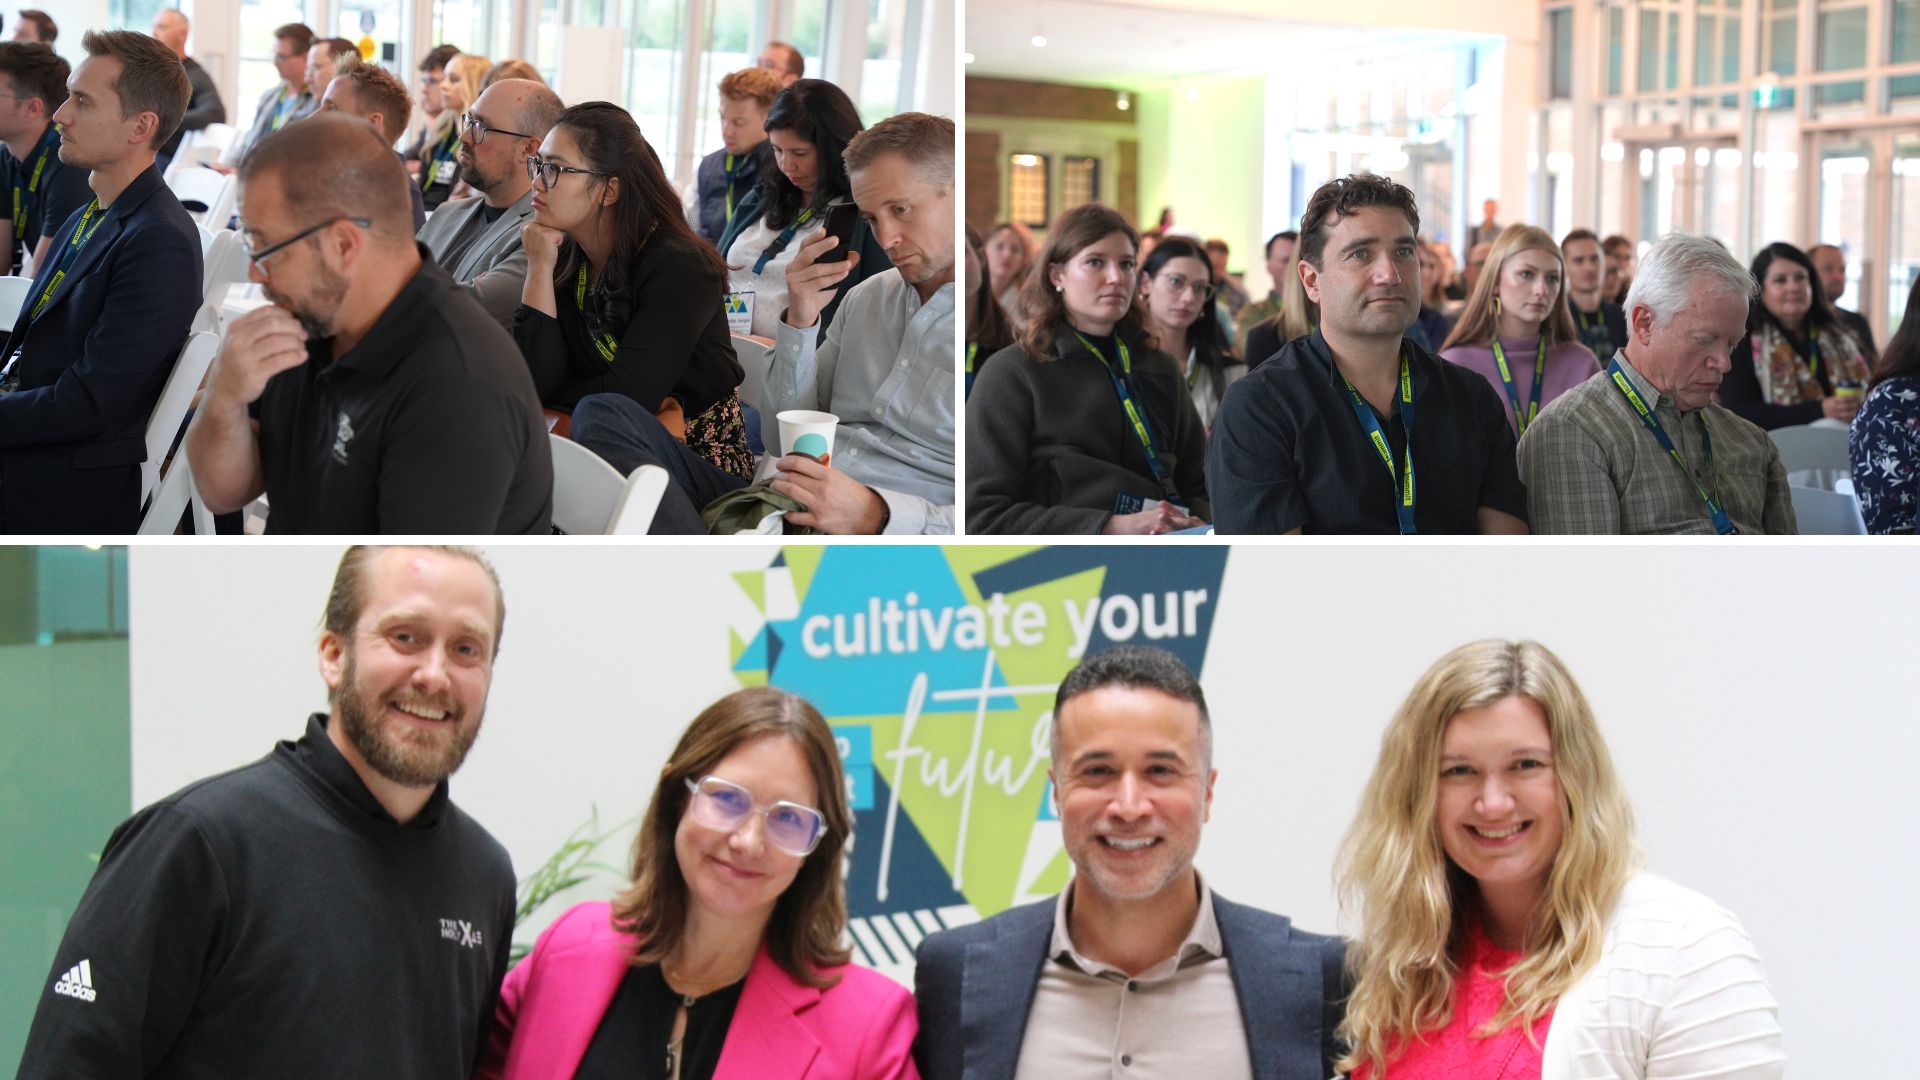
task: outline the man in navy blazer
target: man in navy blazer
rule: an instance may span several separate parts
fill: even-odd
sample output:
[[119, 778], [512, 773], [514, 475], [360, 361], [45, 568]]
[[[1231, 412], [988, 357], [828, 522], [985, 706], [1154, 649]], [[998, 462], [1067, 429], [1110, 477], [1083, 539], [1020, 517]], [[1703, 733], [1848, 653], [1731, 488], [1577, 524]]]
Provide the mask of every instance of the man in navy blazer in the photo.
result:
[[154, 167], [155, 151], [181, 122], [192, 88], [178, 57], [148, 34], [119, 30], [87, 32], [82, 43], [88, 55], [69, 78], [70, 95], [52, 117], [61, 128], [59, 157], [68, 166], [89, 170], [94, 198], [55, 234], [0, 356], [0, 531], [19, 533], [131, 533], [138, 527], [146, 424], [182, 347], [201, 299], [202, 255], [196, 226]]
[[1179, 659], [1162, 649], [1126, 645], [1088, 657], [1069, 674], [1055, 697], [1050, 773], [1074, 878], [1060, 897], [1003, 912], [983, 922], [930, 935], [918, 947], [916, 981], [920, 1028], [914, 1056], [927, 1080], [1054, 1080], [1093, 1075], [1272, 1080], [1325, 1080], [1342, 1050], [1335, 1035], [1346, 996], [1342, 940], [1295, 930], [1286, 917], [1232, 903], [1212, 893], [1191, 863], [1212, 800], [1211, 727], [1199, 682]]

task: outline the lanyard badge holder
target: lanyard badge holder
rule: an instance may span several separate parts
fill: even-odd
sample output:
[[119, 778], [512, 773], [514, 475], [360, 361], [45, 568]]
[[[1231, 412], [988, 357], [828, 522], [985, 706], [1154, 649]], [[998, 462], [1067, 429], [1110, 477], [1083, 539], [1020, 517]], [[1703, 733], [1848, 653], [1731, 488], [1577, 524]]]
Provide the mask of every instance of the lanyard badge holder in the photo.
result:
[[[1705, 505], [1717, 534], [1729, 535], [1737, 532], [1718, 495], [1716, 477], [1712, 490], [1702, 486], [1692, 470], [1688, 468], [1657, 417], [1627, 378], [1617, 358], [1608, 367], [1608, 379], [1626, 399], [1643, 424], [1690, 482]], [[1708, 475], [1713, 476], [1711, 441], [1703, 420], [1702, 435]]]
[[1401, 535], [1417, 534], [1414, 517], [1416, 485], [1411, 451], [1414, 414], [1411, 373], [1407, 353], [1402, 353], [1399, 379], [1400, 413], [1407, 442], [1403, 469], [1396, 469], [1389, 440], [1370, 407], [1349, 381], [1342, 377], [1358, 419], [1387, 470], [1397, 493], [1395, 508]]

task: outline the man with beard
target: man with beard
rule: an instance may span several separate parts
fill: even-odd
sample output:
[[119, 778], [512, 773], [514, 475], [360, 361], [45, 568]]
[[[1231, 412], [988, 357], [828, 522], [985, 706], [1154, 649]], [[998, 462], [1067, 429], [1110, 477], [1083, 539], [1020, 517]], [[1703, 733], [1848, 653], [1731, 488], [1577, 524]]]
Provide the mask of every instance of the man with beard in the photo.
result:
[[466, 548], [355, 548], [343, 556], [327, 606], [317, 655], [332, 707], [309, 718], [303, 738], [281, 742], [262, 761], [194, 784], [139, 811], [114, 831], [57, 951], [18, 1070], [22, 1080], [80, 1077], [464, 1078], [473, 1073], [507, 964], [515, 910], [515, 880], [505, 848], [449, 800], [447, 778], [458, 769], [480, 728], [505, 614], [498, 579], [483, 555]]
[[186, 443], [197, 487], [215, 513], [238, 510], [264, 491], [270, 498], [269, 531], [281, 533], [546, 533], [550, 525], [553, 475], [546, 426], [530, 374], [510, 336], [428, 259], [412, 238], [404, 169], [380, 135], [359, 119], [319, 114], [262, 140], [241, 164], [238, 203], [255, 280], [274, 304], [235, 320], [222, 343]]
[[145, 34], [132, 31], [87, 32], [82, 43], [87, 54], [69, 80], [69, 95], [54, 112], [61, 163], [88, 176], [92, 198], [55, 231], [0, 356], [0, 532], [131, 534], [139, 523], [147, 422], [177, 358], [201, 299], [202, 257], [197, 228], [155, 167], [155, 151], [179, 124], [192, 91], [185, 72], [172, 50]]
[[1525, 533], [1526, 497], [1514, 465], [1514, 438], [1503, 403], [1484, 377], [1439, 359], [1404, 335], [1418, 320], [1420, 281], [1417, 253], [1418, 213], [1411, 191], [1390, 180], [1365, 174], [1331, 180], [1314, 193], [1303, 216], [1297, 269], [1306, 294], [1320, 312], [1319, 331], [1294, 340], [1228, 389], [1207, 446], [1206, 477], [1219, 533]]
[[521, 239], [521, 225], [532, 216], [532, 185], [525, 163], [535, 154], [565, 108], [560, 98], [545, 85], [528, 79], [504, 79], [488, 87], [473, 104], [463, 121], [456, 158], [462, 180], [482, 194], [450, 201], [439, 208], [418, 236], [434, 261], [443, 268], [504, 328], [509, 328], [523, 291], [528, 262]]
[[1213, 798], [1212, 730], [1201, 686], [1175, 655], [1154, 647], [1121, 646], [1087, 657], [1062, 681], [1054, 705], [1049, 776], [1074, 877], [1059, 897], [1002, 912], [980, 923], [927, 936], [918, 948], [915, 974], [920, 1026], [914, 1057], [927, 1080], [989, 1080], [1118, 1075], [1204, 1077], [1210, 1080], [1316, 1080], [1331, 1075], [1342, 1049], [1334, 1033], [1342, 1017], [1344, 945], [1339, 939], [1295, 930], [1286, 917], [1235, 904], [1213, 893], [1192, 864]]

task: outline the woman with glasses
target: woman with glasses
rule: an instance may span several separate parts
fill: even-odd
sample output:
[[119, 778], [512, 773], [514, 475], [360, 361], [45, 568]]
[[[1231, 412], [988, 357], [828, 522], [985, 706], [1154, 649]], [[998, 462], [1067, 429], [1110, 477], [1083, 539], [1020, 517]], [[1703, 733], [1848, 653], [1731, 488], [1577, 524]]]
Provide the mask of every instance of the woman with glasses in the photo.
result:
[[426, 209], [432, 212], [451, 197], [458, 182], [457, 154], [459, 147], [460, 119], [480, 93], [480, 86], [492, 66], [488, 59], [462, 53], [448, 59], [439, 92], [444, 106], [424, 134], [420, 154], [419, 181]]
[[1228, 385], [1246, 373], [1246, 366], [1233, 356], [1230, 343], [1218, 319], [1214, 318], [1211, 300], [1216, 291], [1208, 252], [1188, 238], [1176, 235], [1163, 240], [1146, 260], [1141, 271], [1141, 294], [1146, 328], [1159, 350], [1171, 356], [1180, 366], [1203, 429], [1209, 426]]
[[841, 856], [853, 824], [834, 736], [818, 712], [803, 699], [770, 687], [737, 691], [708, 706], [686, 730], [659, 777], [634, 843], [632, 883], [611, 902], [584, 903], [561, 915], [505, 980], [480, 1077], [681, 1080], [751, 1080], [767, 1076], [828, 1080], [892, 1080], [918, 1077], [910, 1053], [917, 1026], [912, 995], [892, 979], [848, 963]]
[[1065, 533], [1155, 534], [1202, 526], [1210, 515], [1203, 469], [1205, 435], [1178, 361], [1153, 346], [1135, 304], [1137, 234], [1120, 213], [1096, 203], [1060, 215], [1023, 286], [1021, 305], [1031, 316], [1016, 341], [980, 366], [967, 411], [968, 531], [980, 533]]
[[1441, 358], [1479, 373], [1508, 406], [1508, 419], [1518, 437], [1549, 402], [1601, 371], [1599, 361], [1578, 335], [1566, 297], [1564, 259], [1559, 245], [1540, 227], [1509, 225], [1494, 242], [1482, 272], [1458, 320], [1439, 352]]
[[635, 402], [709, 465], [741, 478], [753, 472], [737, 391], [743, 373], [729, 339], [723, 305], [725, 266], [688, 225], [677, 196], [631, 115], [611, 102], [588, 102], [566, 109], [528, 165], [533, 181], [533, 217], [521, 227], [529, 267], [511, 330], [530, 366], [543, 404], [568, 412], [589, 394], [617, 394]]
[[[730, 271], [728, 290], [734, 309], [748, 315], [735, 330], [770, 339], [776, 336], [787, 298], [786, 270], [800, 246], [824, 223], [830, 205], [851, 202], [850, 187], [842, 156], [846, 144], [863, 129], [855, 104], [838, 86], [821, 80], [799, 79], [778, 94], [766, 116], [764, 128], [771, 143], [775, 168], [762, 171], [757, 186], [740, 201], [717, 246]], [[846, 256], [858, 260], [820, 316], [818, 334], [822, 341], [843, 297], [859, 283], [892, 267], [865, 219], [856, 219]]]
[[1705, 1077], [1770, 1080], [1784, 1073], [1781, 1028], [1762, 964], [1738, 920], [1705, 896], [1639, 870], [1634, 815], [1585, 696], [1561, 660], [1539, 643], [1486, 640], [1453, 649], [1423, 674], [1383, 735], [1379, 757], [1341, 851], [1337, 873], [1344, 904], [1357, 911], [1361, 935], [1348, 949], [1348, 965], [1356, 980], [1338, 1035], [1351, 1050], [1339, 1066], [1355, 1080], [1434, 1078]]

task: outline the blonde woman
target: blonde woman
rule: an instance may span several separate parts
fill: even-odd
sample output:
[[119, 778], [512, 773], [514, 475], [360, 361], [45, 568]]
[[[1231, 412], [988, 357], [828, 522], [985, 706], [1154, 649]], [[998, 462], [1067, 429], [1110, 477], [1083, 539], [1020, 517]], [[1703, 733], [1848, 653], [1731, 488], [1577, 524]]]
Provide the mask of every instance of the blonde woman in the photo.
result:
[[1566, 301], [1566, 276], [1562, 249], [1546, 231], [1536, 227], [1515, 225], [1502, 230], [1456, 324], [1440, 350], [1441, 358], [1479, 373], [1509, 405], [1509, 420], [1517, 437], [1550, 401], [1599, 372], [1601, 362], [1581, 340]]
[[1286, 270], [1276, 288], [1282, 306], [1277, 314], [1254, 325], [1248, 332], [1245, 358], [1249, 372], [1275, 354], [1287, 343], [1297, 338], [1317, 332], [1319, 321], [1318, 306], [1308, 298], [1298, 270], [1299, 254], [1298, 248], [1287, 264]]
[[1470, 1076], [1478, 1079], [1703, 1076], [1764, 1080], [1784, 1075], [1784, 1057], [1775, 1004], [1753, 945], [1735, 918], [1698, 893], [1639, 870], [1634, 817], [1586, 699], [1560, 659], [1538, 643], [1485, 640], [1454, 649], [1424, 673], [1383, 736], [1380, 755], [1340, 854], [1337, 875], [1344, 904], [1359, 915], [1361, 933], [1347, 955], [1355, 986], [1340, 1033], [1350, 1050], [1339, 1066], [1355, 1080]]
[[432, 211], [452, 197], [458, 180], [459, 168], [457, 156], [459, 150], [460, 120], [481, 91], [481, 86], [493, 65], [487, 58], [461, 53], [448, 59], [440, 92], [444, 107], [428, 128], [422, 144], [419, 179], [427, 211]]

